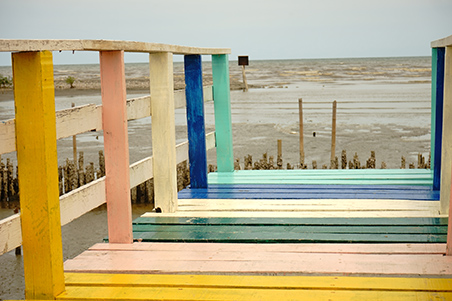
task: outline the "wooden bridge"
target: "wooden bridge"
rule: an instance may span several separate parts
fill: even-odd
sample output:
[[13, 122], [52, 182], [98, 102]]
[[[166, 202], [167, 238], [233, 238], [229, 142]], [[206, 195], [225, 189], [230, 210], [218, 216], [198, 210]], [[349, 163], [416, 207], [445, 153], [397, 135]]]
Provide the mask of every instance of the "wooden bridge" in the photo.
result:
[[[12, 52], [16, 119], [0, 122], [0, 154], [17, 151], [21, 212], [0, 222], [0, 255], [23, 245], [26, 300], [301, 300], [452, 300], [452, 228], [450, 199], [452, 156], [452, 40], [450, 36], [432, 43], [432, 170], [234, 171], [230, 105], [228, 59], [229, 49], [214, 49], [134, 42], [94, 40], [0, 40], [0, 51]], [[89, 105], [55, 112], [52, 51], [97, 51], [100, 55], [102, 106]], [[59, 197], [56, 140], [92, 130], [103, 130], [106, 176]], [[102, 242], [63, 264], [61, 226], [106, 202], [108, 210], [108, 243]], [[124, 52], [149, 53], [151, 96], [126, 100]], [[127, 121], [152, 116], [153, 157], [129, 165]], [[132, 222], [131, 213], [130, 189], [151, 178], [155, 179], [155, 206], [161, 208], [162, 213], [150, 212]], [[175, 146], [174, 108], [187, 106], [188, 142]], [[186, 92], [173, 92], [173, 55], [184, 55]], [[176, 163], [189, 159], [191, 186], [177, 194], [176, 179]], [[215, 133], [205, 134], [203, 101], [214, 99]], [[212, 55], [213, 87], [202, 87], [202, 55]], [[206, 149], [216, 148], [218, 172], [207, 174]]]

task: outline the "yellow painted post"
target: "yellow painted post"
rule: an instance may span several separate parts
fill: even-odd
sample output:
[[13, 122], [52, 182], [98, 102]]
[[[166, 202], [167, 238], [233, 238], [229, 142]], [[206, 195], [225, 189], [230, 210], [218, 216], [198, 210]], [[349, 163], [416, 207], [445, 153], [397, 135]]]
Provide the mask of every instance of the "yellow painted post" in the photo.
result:
[[56, 127], [52, 53], [47, 51], [40, 52], [28, 52], [12, 53], [14, 87], [15, 109], [16, 144], [18, 164], [21, 213], [21, 222], [23, 242], [23, 254], [25, 282], [25, 299], [53, 299], [65, 290], [64, 279], [59, 198]]
[[159, 207], [164, 212], [175, 212], [177, 209], [177, 180], [175, 138], [175, 127], [173, 69], [173, 53], [162, 52], [164, 53], [150, 53], [150, 82], [152, 120], [152, 139], [153, 157], [154, 179], [155, 207]]

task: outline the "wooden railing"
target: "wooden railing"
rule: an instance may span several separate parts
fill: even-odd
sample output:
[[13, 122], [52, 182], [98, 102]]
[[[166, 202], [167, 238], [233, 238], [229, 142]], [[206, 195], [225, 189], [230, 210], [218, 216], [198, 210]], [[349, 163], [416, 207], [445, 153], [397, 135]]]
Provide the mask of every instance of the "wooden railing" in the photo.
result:
[[[64, 282], [61, 237], [61, 225], [106, 202], [107, 208], [109, 241], [117, 243], [133, 243], [132, 230], [130, 188], [153, 177], [154, 181], [155, 206], [161, 208], [163, 212], [174, 212], [177, 207], [176, 163], [189, 159], [192, 186], [202, 187], [207, 185], [206, 148], [217, 147], [217, 164], [220, 171], [233, 171], [233, 165], [230, 108], [228, 59], [229, 49], [215, 48], [202, 48], [138, 42], [94, 40], [0, 40], [0, 51], [12, 52], [12, 60], [15, 104], [16, 112], [15, 119], [0, 123], [0, 154], [8, 152], [17, 151], [21, 213], [0, 222], [0, 252], [4, 253], [23, 243], [26, 299], [51, 299], [64, 291]], [[52, 51], [98, 51], [100, 59], [102, 106], [89, 105], [61, 111], [55, 113]], [[89, 131], [103, 129], [106, 176], [71, 192], [59, 198], [56, 140]], [[149, 53], [150, 67], [150, 96], [127, 101], [124, 66], [124, 52], [136, 52]], [[127, 126], [127, 120], [152, 116], [152, 134], [153, 156], [130, 165]], [[186, 97], [188, 142], [176, 147], [174, 109], [183, 105]], [[173, 54], [184, 54], [186, 87], [185, 96], [179, 92], [174, 93], [173, 82]], [[205, 133], [203, 101], [208, 98], [214, 98], [215, 123], [216, 131], [215, 135]], [[202, 85], [202, 68], [201, 55], [212, 55], [213, 89], [204, 89]]]

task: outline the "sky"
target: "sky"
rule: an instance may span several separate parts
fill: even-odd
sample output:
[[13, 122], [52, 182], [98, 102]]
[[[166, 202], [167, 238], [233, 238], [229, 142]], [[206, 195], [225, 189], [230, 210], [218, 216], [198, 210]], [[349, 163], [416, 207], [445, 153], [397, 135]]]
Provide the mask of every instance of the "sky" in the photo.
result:
[[[452, 0], [241, 0], [218, 1], [212, 0], [75, 0], [0, 0], [0, 39], [107, 39], [162, 43], [202, 47], [221, 47], [231, 48], [230, 60], [236, 60], [238, 55], [249, 55], [251, 61], [261, 59], [288, 59], [366, 57], [430, 56], [430, 41], [452, 35]], [[54, 64], [98, 63], [98, 54], [94, 52], [86, 53], [54, 52]], [[125, 62], [147, 62], [148, 56], [142, 54], [126, 54]], [[0, 53], [0, 66], [11, 65], [10, 53]]]

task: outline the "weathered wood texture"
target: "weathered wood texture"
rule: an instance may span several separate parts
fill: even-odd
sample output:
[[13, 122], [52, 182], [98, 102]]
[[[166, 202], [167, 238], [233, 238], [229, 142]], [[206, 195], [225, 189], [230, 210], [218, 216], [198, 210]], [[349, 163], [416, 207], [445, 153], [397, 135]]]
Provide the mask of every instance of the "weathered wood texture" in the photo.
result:
[[443, 123], [441, 163], [441, 187], [446, 188], [441, 190], [441, 212], [446, 214], [449, 210], [450, 194], [450, 190], [445, 187], [450, 187], [451, 183], [452, 149], [452, 46], [447, 46], [445, 53], [444, 82], [444, 100]]
[[108, 218], [108, 230], [109, 236], [112, 242], [121, 243], [131, 243], [132, 241], [130, 187], [129, 164], [129, 152], [127, 122], [125, 70], [124, 63], [124, 51], [101, 51], [100, 56], [101, 86], [102, 94], [102, 121], [104, 133], [105, 166], [106, 174], [106, 179], [105, 183]]
[[12, 55], [16, 120], [15, 125], [18, 165], [20, 177], [19, 182], [21, 209], [21, 219], [25, 284], [25, 294], [27, 299], [52, 299], [64, 290], [63, 260], [61, 236], [61, 229], [59, 199], [57, 151], [56, 141], [55, 108], [52, 53], [46, 52], [28, 52], [16, 53]]
[[0, 52], [33, 51], [40, 51], [44, 50], [53, 51], [117, 51], [150, 53], [161, 52], [167, 52], [177, 54], [202, 54], [206, 55], [211, 54], [227, 54], [231, 53], [231, 50], [227, 48], [209, 48], [193, 47], [155, 43], [138, 42], [134, 41], [102, 40], [70, 40], [62, 39], [58, 40], [54, 39], [30, 40], [12, 39], [0, 39]]
[[[92, 104], [61, 110], [56, 112], [56, 123], [57, 139], [68, 137], [91, 131], [102, 131], [102, 106], [97, 106]], [[151, 116], [151, 96], [144, 96], [144, 97], [129, 99], [127, 102], [127, 110], [128, 120], [133, 120]], [[0, 145], [0, 154], [12, 152], [16, 150], [15, 139], [15, 119], [0, 122], [0, 141], [3, 141]], [[174, 91], [175, 108], [181, 108], [185, 107], [185, 90]], [[212, 86], [205, 86], [203, 90], [204, 100], [209, 101], [213, 100], [212, 90]]]
[[189, 145], [189, 157], [190, 179], [191, 187], [200, 188], [207, 188], [207, 159], [206, 152], [204, 106], [202, 80], [202, 63], [200, 55], [187, 55], [184, 59], [185, 80], [186, 86], [185, 92], [186, 92], [187, 130]]
[[173, 81], [173, 62], [172, 54], [168, 53], [156, 53], [150, 55], [150, 88], [153, 100], [151, 106], [153, 115], [152, 122], [152, 135], [154, 178], [155, 206], [160, 208], [164, 212], [174, 212], [177, 208], [177, 185], [175, 139], [175, 127]]
[[67, 292], [59, 296], [56, 300], [64, 300], [83, 297], [87, 300], [99, 298], [110, 300], [118, 297], [136, 300], [142, 299], [151, 300], [247, 300], [376, 300], [418, 300], [441, 299], [445, 300], [451, 296], [452, 279], [416, 278], [377, 277], [361, 277], [305, 276], [271, 276], [239, 275], [235, 276], [221, 275], [153, 275], [125, 274], [73, 273], [66, 273]]
[[117, 245], [103, 244], [96, 245], [94, 249], [86, 251], [73, 259], [65, 262], [65, 272], [98, 272], [117, 273], [122, 270], [131, 273], [186, 273], [245, 274], [298, 275], [302, 274], [376, 276], [411, 276], [420, 277], [439, 276], [445, 278], [452, 278], [452, 257], [443, 256], [445, 249], [445, 244], [434, 244], [430, 247], [423, 244], [419, 246], [411, 244], [391, 244], [387, 245], [375, 244], [351, 244], [346, 248], [343, 243], [338, 245], [326, 244], [263, 244], [195, 243], [186, 244], [176, 243], [142, 243], [117, 247]]
[[215, 123], [217, 149], [217, 166], [219, 172], [230, 172], [234, 171], [233, 143], [232, 134], [231, 112], [230, 93], [229, 68], [228, 55], [212, 55], [212, 62], [213, 89], [214, 99]]
[[432, 48], [443, 47], [452, 46], [452, 35], [449, 36], [441, 39], [436, 40], [431, 42], [431, 46]]

